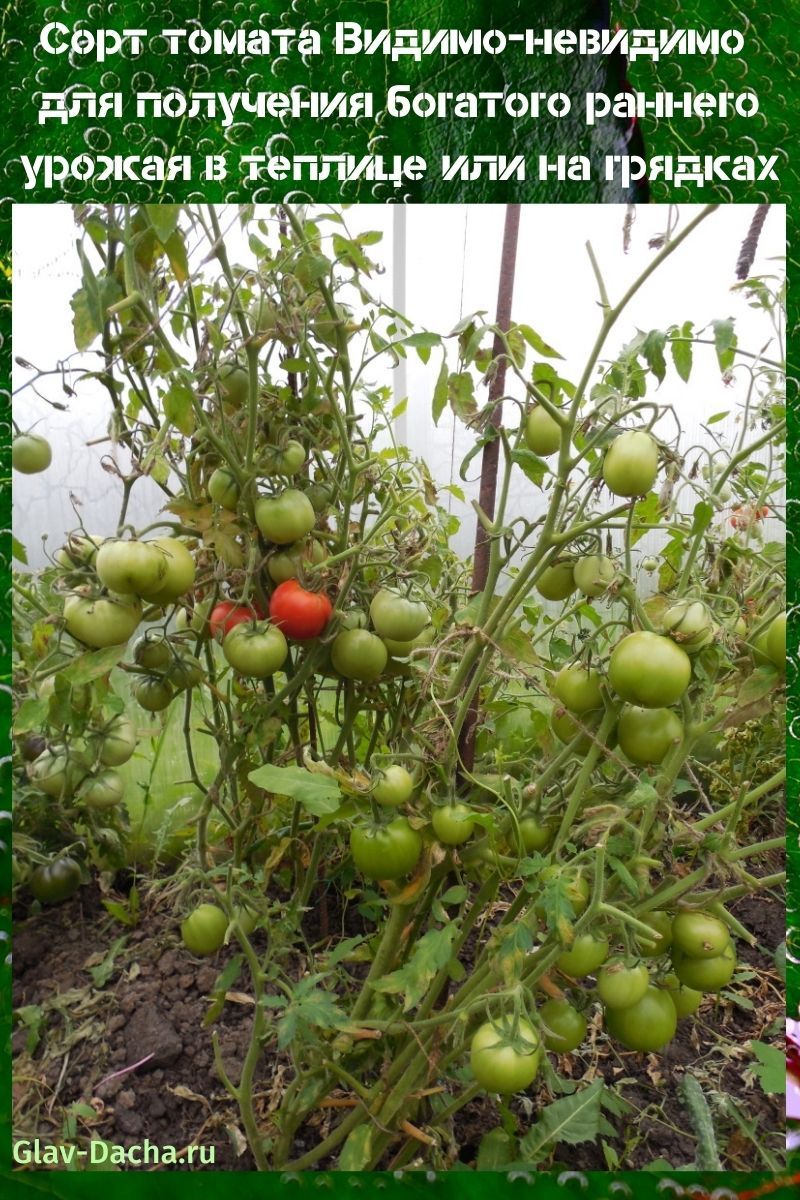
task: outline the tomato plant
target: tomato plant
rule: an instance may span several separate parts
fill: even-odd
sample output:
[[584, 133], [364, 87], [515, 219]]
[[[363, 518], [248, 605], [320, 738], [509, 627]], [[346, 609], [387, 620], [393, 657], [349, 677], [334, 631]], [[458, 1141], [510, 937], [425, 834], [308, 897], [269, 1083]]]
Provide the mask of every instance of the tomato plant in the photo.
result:
[[[602, 1128], [606, 1159], [627, 1168], [632, 1145], [620, 1103], [632, 1078], [642, 1109], [658, 1104], [709, 1055], [742, 1065], [744, 1040], [774, 1039], [753, 998], [775, 995], [769, 947], [756, 943], [737, 972], [736, 946], [785, 882], [780, 866], [787, 607], [781, 531], [784, 509], [783, 291], [776, 279], [751, 281], [695, 327], [673, 298], [658, 329], [643, 325], [642, 284], [656, 313], [667, 260], [689, 268], [715, 210], [670, 213], [669, 235], [647, 247], [648, 267], [616, 296], [603, 275], [612, 244], [591, 250], [596, 327], [585, 341], [577, 319], [554, 347], [534, 327], [476, 312], [445, 333], [423, 329], [382, 301], [376, 236], [344, 209], [286, 204], [222, 211], [212, 205], [85, 204], [77, 211], [81, 288], [73, 300], [78, 353], [15, 392], [27, 428], [42, 419], [42, 398], [76, 409], [87, 379], [109, 398], [106, 470], [75, 471], [78, 526], [14, 572], [14, 894], [36, 922], [39, 902], [69, 901], [83, 882], [103, 899], [100, 957], [110, 966], [107, 926], [137, 927], [136, 958], [169, 976], [162, 918], [169, 915], [187, 953], [220, 956], [206, 1020], [223, 1028], [235, 1006], [248, 1005], [234, 1051], [219, 1043], [214, 1061], [230, 1116], [211, 1095], [209, 1120], [238, 1126], [258, 1170], [483, 1168], [519, 1162], [546, 1171], [561, 1163], [554, 1128]], [[462, 1138], [475, 1088], [506, 1097], [527, 1088], [535, 1123], [503, 1104], [494, 1146]], [[416, 458], [425, 395], [462, 460], [447, 479]], [[393, 390], [395, 366], [417, 359], [406, 429]], [[719, 1159], [738, 1168], [742, 1137], [719, 1108]], [[727, 313], [739, 304], [768, 330], [756, 344]], [[660, 1052], [681, 1018], [692, 1024], [658, 1064], [620, 1051]], [[75, 1096], [97, 1081], [91, 1073], [63, 1089]], [[198, 1059], [214, 1049], [198, 1021]], [[654, 1147], [643, 1125], [636, 1164]], [[494, 1099], [482, 1097], [479, 1118], [488, 1125]], [[66, 1061], [50, 1044], [42, 1061]]]

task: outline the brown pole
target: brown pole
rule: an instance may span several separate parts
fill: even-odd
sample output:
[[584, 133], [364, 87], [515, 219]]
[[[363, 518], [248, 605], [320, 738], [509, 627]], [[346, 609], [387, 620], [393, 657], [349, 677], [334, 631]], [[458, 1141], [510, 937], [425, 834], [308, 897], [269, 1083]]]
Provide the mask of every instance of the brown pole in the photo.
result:
[[[520, 219], [520, 204], [511, 204], [506, 207], [495, 322], [499, 330], [506, 332], [510, 328]], [[479, 501], [480, 508], [490, 520], [494, 518], [500, 445], [500, 437], [494, 437], [484, 445], [482, 456]], [[493, 358], [500, 360], [489, 387], [489, 403], [494, 405], [489, 423], [498, 430], [502, 422], [502, 397], [505, 391], [506, 367], [504, 344], [496, 334], [493, 345]], [[483, 590], [488, 576], [490, 548], [490, 537], [479, 521], [476, 532], [472, 581], [473, 594]], [[459, 752], [462, 766], [471, 772], [474, 760], [474, 740], [478, 711], [478, 698], [476, 694], [463, 725], [459, 740]]]

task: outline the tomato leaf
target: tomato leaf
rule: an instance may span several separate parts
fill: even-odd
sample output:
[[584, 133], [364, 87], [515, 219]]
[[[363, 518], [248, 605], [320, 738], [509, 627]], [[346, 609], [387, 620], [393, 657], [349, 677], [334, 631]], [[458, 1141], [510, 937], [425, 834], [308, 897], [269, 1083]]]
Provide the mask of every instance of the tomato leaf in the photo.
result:
[[452, 372], [449, 377], [447, 386], [449, 403], [458, 419], [466, 424], [477, 412], [477, 404], [474, 394], [474, 381], [472, 375], [467, 372]]
[[289, 796], [301, 804], [306, 811], [315, 816], [322, 816], [339, 808], [341, 804], [341, 795], [338, 784], [334, 780], [311, 773], [299, 767], [279, 767], [268, 764], [260, 767], [249, 773], [248, 778], [257, 786], [273, 794]]
[[164, 244], [164, 248], [176, 278], [180, 284], [186, 283], [189, 278], [188, 257], [186, 248], [182, 234], [176, 229]]
[[722, 320], [714, 320], [713, 325], [714, 340], [719, 366], [723, 372], [730, 368], [734, 361], [738, 340], [734, 328], [733, 320], [729, 318]]
[[407, 1012], [419, 1003], [439, 970], [448, 963], [452, 952], [452, 943], [457, 933], [455, 923], [442, 928], [430, 930], [419, 939], [408, 961], [404, 966], [372, 984], [374, 990], [386, 994], [404, 996], [403, 1011]]
[[693, 333], [693, 325], [691, 321], [686, 321], [680, 329], [673, 332], [670, 346], [673, 362], [678, 375], [684, 383], [689, 382], [693, 361], [693, 344], [691, 340]]
[[168, 420], [185, 436], [191, 436], [195, 430], [194, 399], [193, 394], [190, 388], [180, 381], [175, 380], [163, 397], [164, 412]]
[[29, 697], [22, 702], [16, 716], [13, 726], [14, 734], [19, 735], [40, 730], [46, 721], [49, 705], [48, 699], [40, 699], [36, 697]]
[[563, 359], [562, 355], [545, 341], [533, 328], [525, 324], [519, 324], [516, 328], [528, 344], [535, 352], [551, 358]]
[[664, 355], [664, 348], [666, 344], [667, 336], [665, 332], [660, 330], [652, 330], [646, 336], [640, 350], [640, 354], [645, 358], [651, 371], [661, 384], [666, 374], [666, 363]]
[[511, 457], [513, 462], [520, 466], [527, 479], [537, 487], [541, 488], [543, 482], [550, 469], [545, 461], [526, 448], [518, 447], [512, 451]]
[[478, 1171], [498, 1171], [516, 1161], [517, 1155], [516, 1139], [499, 1126], [482, 1136], [478, 1149], [476, 1165]]
[[160, 243], [165, 246], [178, 227], [178, 221], [181, 209], [181, 205], [165, 204], [145, 204], [144, 208]]
[[89, 682], [107, 673], [121, 661], [127, 649], [127, 645], [113, 646], [100, 650], [85, 653], [72, 660], [68, 665], [60, 669], [58, 673], [59, 678], [68, 681], [70, 685], [74, 686]]
[[613, 1137], [613, 1129], [603, 1116], [601, 1109], [601, 1100], [605, 1085], [603, 1079], [598, 1079], [582, 1090], [557, 1100], [539, 1110], [538, 1120], [520, 1142], [520, 1151], [522, 1159], [527, 1162], [535, 1162], [541, 1158], [548, 1147], [559, 1143], [573, 1145], [588, 1141], [595, 1141], [602, 1132]]
[[767, 1094], [779, 1094], [784, 1092], [786, 1084], [786, 1072], [785, 1057], [783, 1049], [760, 1041], [751, 1041], [750, 1047], [759, 1063], [752, 1068], [760, 1083], [763, 1091]]
[[447, 362], [443, 360], [434, 389], [432, 401], [432, 416], [434, 425], [438, 425], [438, 421], [442, 414], [447, 404], [448, 386], [448, 375]]
[[353, 1128], [346, 1138], [338, 1159], [337, 1169], [341, 1171], [350, 1171], [361, 1172], [366, 1168], [371, 1159], [374, 1128], [372, 1124], [364, 1123]]

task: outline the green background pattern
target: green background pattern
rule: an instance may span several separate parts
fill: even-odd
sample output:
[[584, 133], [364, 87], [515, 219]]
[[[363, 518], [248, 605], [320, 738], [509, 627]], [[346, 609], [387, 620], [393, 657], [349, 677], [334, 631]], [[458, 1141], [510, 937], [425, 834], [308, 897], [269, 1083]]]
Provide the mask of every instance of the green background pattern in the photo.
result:
[[[5, 106], [0, 138], [0, 304], [1, 391], [0, 531], [10, 529], [9, 403], [11, 204], [96, 199], [166, 201], [277, 201], [286, 197], [282, 184], [254, 191], [231, 180], [222, 184], [70, 184], [60, 189], [25, 191], [19, 155], [122, 152], [166, 154], [262, 151], [267, 142], [279, 153], [419, 153], [433, 163], [442, 153], [523, 153], [532, 161], [540, 153], [605, 153], [614, 134], [610, 126], [592, 138], [577, 120], [545, 123], [396, 121], [377, 126], [373, 120], [241, 122], [225, 132], [218, 123], [139, 120], [130, 112], [119, 122], [37, 123], [36, 92], [61, 92], [75, 84], [102, 90], [289, 90], [292, 86], [384, 92], [389, 83], [407, 83], [420, 90], [567, 91], [574, 96], [603, 86], [599, 61], [526, 57], [513, 49], [496, 59], [347, 59], [228, 62], [206, 58], [113, 59], [103, 64], [34, 52], [37, 30], [50, 19], [96, 27], [184, 27], [191, 21], [208, 28], [260, 22], [263, 28], [308, 24], [325, 34], [336, 20], [356, 20], [369, 27], [502, 28], [508, 33], [529, 26], [580, 27], [603, 5], [580, 0], [533, 4], [512, 0], [291, 0], [262, 3], [230, 0], [151, 0], [85, 4], [85, 0], [61, 0], [60, 5], [23, 0], [6, 4], [0, 12], [0, 41]], [[795, 244], [800, 185], [795, 144], [800, 91], [800, 0], [771, 0], [757, 9], [725, 0], [626, 0], [612, 5], [611, 20], [630, 28], [735, 28], [747, 32], [743, 58], [639, 60], [628, 71], [634, 90], [709, 91], [755, 89], [762, 111], [749, 121], [647, 119], [641, 123], [648, 154], [780, 154], [779, 184], [709, 184], [701, 188], [654, 184], [653, 201], [787, 204], [790, 248]], [[269, 1195], [370, 1194], [473, 1200], [497, 1188], [564, 1200], [572, 1194], [599, 1198], [695, 1195], [787, 1197], [794, 1192], [791, 1182], [760, 1174], [744, 1177], [682, 1173], [674, 1180], [649, 1173], [587, 1176], [523, 1174], [509, 1180], [474, 1174], [382, 1176], [316, 1175], [271, 1177], [265, 1182]], [[3, 788], [0, 816], [0, 986], [3, 992], [0, 1013], [0, 1172], [7, 1195], [37, 1192], [58, 1196], [100, 1194], [109, 1184], [101, 1174], [7, 1173], [10, 1162], [9, 1116], [10, 969], [3, 953], [8, 934], [10, 777], [5, 745], [0, 754]], [[396, 190], [390, 186], [318, 184], [312, 195], [318, 201], [495, 202], [615, 202], [623, 197], [597, 184], [441, 182], [433, 174], [422, 183]], [[800, 874], [797, 797], [799, 749], [794, 733], [789, 739], [790, 927], [800, 927]], [[790, 506], [798, 499], [797, 376], [796, 358], [797, 302], [790, 290]], [[9, 729], [10, 623], [7, 602], [0, 609], [0, 720], [5, 738]], [[200, 1172], [184, 1185], [196, 1196], [222, 1196], [231, 1179]], [[123, 1200], [150, 1189], [143, 1174], [115, 1175], [114, 1192]], [[263, 1194], [265, 1180], [236, 1174], [234, 1185], [242, 1198]], [[790, 732], [799, 719], [795, 661], [790, 668]], [[790, 530], [788, 558], [793, 599], [799, 549]], [[787, 985], [790, 1012], [800, 1005], [800, 978], [795, 970]], [[6, 531], [0, 555], [7, 593], [11, 557]], [[793, 620], [791, 646], [798, 645], [798, 625]], [[180, 1174], [171, 1186], [182, 1192]], [[752, 210], [743, 212], [743, 231]]]

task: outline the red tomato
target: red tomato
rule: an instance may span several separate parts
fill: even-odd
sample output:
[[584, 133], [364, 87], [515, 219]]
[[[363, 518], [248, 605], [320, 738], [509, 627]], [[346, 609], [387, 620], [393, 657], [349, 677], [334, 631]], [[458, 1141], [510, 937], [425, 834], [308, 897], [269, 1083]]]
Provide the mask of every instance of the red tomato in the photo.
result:
[[215, 606], [210, 615], [209, 622], [212, 637], [224, 636], [239, 624], [256, 620], [263, 620], [265, 615], [258, 606], [241, 605], [233, 601], [223, 601]]
[[324, 593], [309, 591], [302, 587], [295, 578], [279, 584], [270, 598], [269, 615], [274, 624], [287, 636], [296, 640], [308, 640], [320, 635], [330, 619], [332, 612], [331, 602]]

